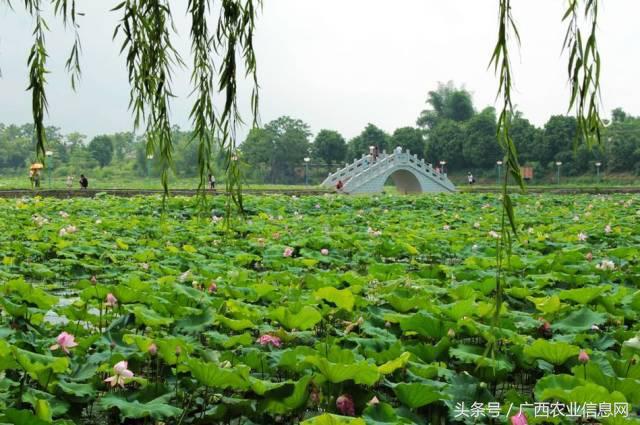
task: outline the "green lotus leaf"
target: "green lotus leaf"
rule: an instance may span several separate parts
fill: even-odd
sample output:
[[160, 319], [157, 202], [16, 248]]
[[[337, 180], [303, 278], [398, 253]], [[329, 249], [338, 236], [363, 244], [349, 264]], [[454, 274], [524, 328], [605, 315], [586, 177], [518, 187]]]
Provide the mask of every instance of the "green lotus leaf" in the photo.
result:
[[[285, 414], [297, 410], [305, 405], [309, 396], [308, 386], [311, 381], [312, 377], [308, 375], [303, 377], [293, 385], [293, 391], [288, 395], [282, 395], [278, 394], [277, 396], [268, 398], [259, 403], [259, 410], [273, 414]], [[252, 385], [254, 392], [258, 393]]]
[[552, 324], [552, 329], [565, 333], [577, 333], [589, 330], [591, 329], [593, 325], [600, 325], [606, 322], [607, 318], [606, 314], [594, 312], [594, 311], [586, 307], [579, 310], [574, 311], [568, 315], [563, 319]]
[[387, 362], [382, 365], [378, 366], [378, 370], [382, 375], [386, 375], [392, 373], [396, 370], [405, 367], [409, 360], [412, 355], [408, 352], [403, 352], [397, 359], [391, 360]]
[[223, 389], [230, 388], [240, 390], [247, 390], [251, 385], [249, 378], [249, 371], [248, 367], [237, 366], [234, 368], [222, 368], [215, 364], [210, 362], [206, 362], [195, 359], [190, 359], [186, 362], [194, 378], [204, 385], [209, 387]]
[[238, 319], [240, 320], [230, 318], [220, 315], [216, 315], [215, 320], [226, 327], [235, 331], [241, 331], [247, 329], [251, 329], [255, 328], [255, 324], [247, 319]]
[[15, 425], [50, 425], [50, 423], [42, 419], [35, 415], [31, 411], [25, 410], [20, 410], [12, 408], [8, 408], [4, 413], [4, 417], [0, 415], [0, 421], [8, 423]]
[[425, 312], [419, 312], [408, 317], [401, 318], [399, 322], [401, 329], [405, 332], [415, 332], [420, 335], [436, 339], [440, 339], [447, 334], [449, 328], [446, 323], [430, 314]]
[[380, 377], [380, 373], [375, 365], [364, 361], [347, 364], [341, 363], [333, 363], [323, 357], [317, 356], [309, 356], [305, 358], [305, 362], [312, 364], [331, 382], [338, 383], [349, 380], [353, 380], [357, 384], [372, 385], [378, 381]]
[[321, 288], [314, 292], [314, 296], [318, 299], [328, 301], [343, 309], [347, 311], [352, 311], [355, 303], [355, 298], [353, 294], [349, 289], [345, 289], [339, 290], [333, 287], [325, 287]]
[[568, 359], [579, 356], [580, 348], [577, 346], [568, 344], [564, 342], [555, 342], [542, 339], [538, 339], [530, 345], [524, 348], [524, 354], [535, 359], [541, 359], [557, 366], [564, 364]]
[[300, 423], [300, 425], [366, 425], [366, 423], [363, 419], [359, 418], [354, 418], [343, 416], [325, 413], [324, 414], [308, 419]]
[[443, 393], [440, 388], [435, 387], [431, 385], [420, 383], [401, 383], [393, 385], [393, 391], [401, 402], [409, 408], [418, 408], [432, 403], [439, 400], [444, 400], [449, 398], [447, 394]]
[[155, 311], [146, 307], [138, 305], [134, 307], [132, 311], [135, 316], [136, 323], [141, 324], [154, 328], [154, 327], [167, 326], [172, 324], [174, 320], [172, 318], [163, 316], [159, 314]]
[[284, 307], [278, 307], [271, 312], [270, 317], [280, 323], [286, 328], [290, 330], [292, 329], [305, 330], [313, 328], [318, 323], [322, 320], [322, 316], [318, 310], [308, 305], [306, 305], [296, 311], [288, 309]]
[[416, 423], [406, 418], [398, 415], [391, 405], [384, 403], [377, 403], [379, 404], [368, 406], [363, 412], [363, 417], [368, 425], [385, 425], [390, 424], [409, 425], [413, 425]]
[[578, 288], [574, 289], [564, 290], [559, 293], [559, 298], [562, 300], [570, 300], [575, 302], [579, 304], [585, 305], [590, 303], [597, 298], [604, 292], [607, 292], [611, 288], [608, 284], [603, 286], [591, 287]]
[[122, 417], [134, 419], [149, 417], [156, 420], [161, 420], [178, 416], [182, 413], [183, 409], [168, 404], [173, 394], [167, 394], [150, 401], [146, 403], [142, 403], [136, 400], [132, 401], [128, 401], [122, 396], [114, 394], [108, 394], [98, 400], [98, 405], [103, 409], [118, 408]]

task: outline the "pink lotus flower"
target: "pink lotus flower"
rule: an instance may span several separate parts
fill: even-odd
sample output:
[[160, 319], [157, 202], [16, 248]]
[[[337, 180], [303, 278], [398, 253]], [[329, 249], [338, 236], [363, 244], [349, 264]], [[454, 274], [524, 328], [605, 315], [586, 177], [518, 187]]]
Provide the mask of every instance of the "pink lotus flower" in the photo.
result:
[[94, 275], [92, 275], [90, 279], [90, 281], [92, 285], [96, 285], [97, 283], [97, 277]]
[[321, 254], [325, 256], [329, 255], [329, 250], [326, 248], [324, 248], [320, 250]]
[[511, 424], [514, 425], [528, 425], [527, 419], [523, 412], [521, 410], [519, 413], [511, 417]]
[[148, 349], [149, 354], [150, 354], [153, 356], [155, 356], [157, 352], [158, 349], [156, 344], [152, 342], [149, 346]]
[[104, 380], [104, 382], [110, 383], [111, 387], [118, 385], [124, 388], [126, 381], [134, 376], [133, 372], [128, 369], [128, 362], [123, 360], [119, 362], [113, 367], [114, 375]]
[[353, 400], [351, 396], [347, 394], [343, 394], [336, 399], [336, 406], [339, 412], [344, 415], [349, 416], [355, 416], [355, 408]]
[[211, 293], [209, 294], [217, 292], [217, 286], [215, 282], [211, 282], [208, 288], [208, 292]]
[[56, 343], [49, 348], [52, 350], [56, 350], [61, 348], [66, 354], [69, 354], [69, 348], [72, 348], [78, 345], [75, 341], [75, 337], [67, 332], [61, 332], [56, 339]]
[[450, 226], [448, 225], [444, 225], [443, 228], [444, 231], [448, 231], [450, 230]]
[[587, 240], [588, 236], [586, 233], [582, 232], [580, 232], [577, 237], [579, 241], [583, 242]]
[[584, 364], [588, 362], [589, 362], [590, 358], [588, 354], [585, 350], [581, 350], [578, 356], [578, 358], [579, 362]]
[[454, 330], [450, 328], [447, 333], [448, 337], [450, 338], [454, 338], [456, 334]]
[[496, 239], [500, 238], [500, 236], [496, 231], [492, 230], [488, 232], [489, 236]]
[[261, 336], [260, 337], [256, 342], [263, 346], [270, 345], [274, 346], [275, 347], [280, 347], [281, 345], [281, 340], [279, 337], [266, 334]]
[[59, 214], [62, 218], [66, 218], [65, 219], [69, 217], [69, 214], [64, 211], [60, 211]]
[[380, 403], [379, 398], [378, 400], [377, 396], [373, 396], [371, 400], [369, 400], [367, 404], [370, 406], [374, 406]]
[[117, 298], [111, 293], [108, 293], [106, 297], [106, 304], [107, 306], [112, 308], [116, 306], [118, 302]]
[[283, 252], [283, 257], [291, 257], [293, 253], [293, 248], [289, 247], [286, 247]]
[[588, 252], [585, 256], [585, 259], [588, 261], [592, 261], [593, 257], [593, 256], [592, 252]]
[[606, 225], [604, 230], [605, 234], [608, 234], [612, 232], [612, 228], [610, 224], [608, 224]]

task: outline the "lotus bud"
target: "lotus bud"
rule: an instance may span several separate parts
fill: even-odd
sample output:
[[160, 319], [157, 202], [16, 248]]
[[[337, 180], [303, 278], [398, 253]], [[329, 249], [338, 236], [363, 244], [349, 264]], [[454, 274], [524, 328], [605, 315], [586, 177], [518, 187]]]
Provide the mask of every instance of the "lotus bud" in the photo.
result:
[[588, 362], [589, 362], [590, 358], [588, 354], [585, 350], [581, 350], [578, 356], [578, 358], [579, 362], [585, 364]]

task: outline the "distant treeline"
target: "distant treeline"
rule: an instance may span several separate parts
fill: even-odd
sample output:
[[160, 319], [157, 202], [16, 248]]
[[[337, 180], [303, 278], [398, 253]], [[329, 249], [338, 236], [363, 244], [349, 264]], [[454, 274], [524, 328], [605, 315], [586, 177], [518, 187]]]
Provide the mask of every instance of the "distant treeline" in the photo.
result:
[[[426, 109], [420, 113], [415, 126], [399, 128], [390, 134], [369, 123], [359, 135], [347, 141], [339, 132], [323, 128], [314, 138], [308, 125], [300, 120], [285, 116], [250, 131], [240, 150], [247, 180], [268, 183], [300, 183], [303, 173], [308, 172], [314, 183], [332, 169], [369, 152], [370, 145], [389, 151], [398, 146], [417, 154], [433, 165], [446, 160], [449, 173], [481, 172], [494, 169], [503, 155], [496, 140], [496, 112], [491, 106], [477, 111], [468, 90], [450, 84], [439, 84], [437, 89], [428, 93]], [[576, 119], [570, 116], [551, 116], [542, 128], [535, 127], [518, 111], [511, 118], [511, 132], [517, 148], [521, 164], [533, 167], [535, 176], [545, 175], [555, 169], [555, 161], [562, 161], [562, 175], [574, 176], [594, 172], [596, 162], [601, 162], [601, 171], [640, 174], [640, 118], [627, 115], [621, 108], [612, 111], [612, 119], [603, 130], [602, 146], [586, 147], [576, 136]], [[79, 133], [62, 134], [60, 128], [48, 127], [47, 131], [52, 169], [56, 175], [77, 174], [84, 171], [102, 169], [103, 174], [116, 167], [119, 173], [156, 176], [155, 161], [147, 152], [145, 138], [128, 133], [118, 133], [98, 136], [89, 141]], [[28, 164], [34, 160], [35, 148], [33, 126], [29, 124], [20, 126], [0, 124], [0, 174], [24, 172]], [[192, 134], [175, 127], [173, 131], [175, 174], [182, 177], [197, 176], [197, 143], [190, 143]], [[226, 157], [216, 150], [211, 157], [212, 168], [221, 176]]]

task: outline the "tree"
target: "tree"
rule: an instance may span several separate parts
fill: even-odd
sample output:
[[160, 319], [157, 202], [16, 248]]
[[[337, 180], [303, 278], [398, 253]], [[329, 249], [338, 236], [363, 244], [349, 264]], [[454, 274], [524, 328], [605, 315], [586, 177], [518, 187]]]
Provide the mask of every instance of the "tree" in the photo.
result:
[[532, 161], [540, 161], [533, 153], [535, 146], [541, 143], [542, 133], [540, 130], [530, 123], [528, 119], [524, 118], [520, 112], [516, 112], [512, 118], [510, 132], [514, 142], [521, 164], [525, 164]]
[[456, 88], [452, 81], [446, 84], [438, 83], [437, 90], [429, 92], [426, 103], [430, 105], [430, 109], [423, 110], [417, 120], [417, 126], [425, 128], [433, 128], [442, 120], [446, 119], [459, 122], [463, 122], [471, 118], [474, 113], [473, 103], [471, 94], [464, 88]]
[[447, 161], [447, 169], [460, 169], [464, 164], [464, 159], [462, 153], [462, 145], [464, 138], [464, 126], [460, 123], [450, 120], [442, 120], [435, 127], [428, 132], [426, 155], [427, 162], [432, 163], [434, 167], [438, 167], [441, 160]]
[[336, 163], [340, 163], [344, 161], [347, 153], [347, 146], [345, 140], [341, 134], [335, 131], [322, 129], [317, 135], [313, 143], [313, 155], [322, 160], [325, 164], [330, 165]]
[[541, 142], [532, 149], [532, 155], [538, 159], [545, 166], [555, 160], [558, 153], [569, 151], [573, 151], [574, 144], [576, 140], [577, 122], [574, 117], [559, 115], [550, 117], [544, 127]]
[[412, 127], [403, 127], [395, 130], [391, 138], [391, 143], [392, 147], [399, 146], [406, 150], [409, 150], [411, 153], [416, 154], [420, 157], [424, 157], [426, 144], [425, 143], [423, 131]]
[[91, 155], [100, 165], [101, 168], [111, 163], [113, 155], [113, 144], [110, 137], [105, 135], [103, 135], [94, 137], [88, 145], [88, 149]]
[[388, 134], [373, 124], [369, 123], [361, 133], [361, 134], [350, 140], [348, 144], [348, 149], [347, 160], [353, 160], [359, 158], [364, 154], [368, 154], [371, 146], [377, 146], [380, 152], [390, 149], [389, 142], [390, 139]]
[[311, 134], [308, 125], [300, 120], [291, 118], [286, 115], [268, 123], [263, 129], [253, 129], [241, 146], [244, 160], [255, 170], [267, 171], [269, 180], [273, 183], [295, 183], [297, 178], [294, 170], [304, 163], [303, 158], [307, 156], [311, 147], [309, 140]]
[[472, 117], [465, 125], [465, 133], [464, 140], [462, 144], [462, 152], [466, 165], [476, 168], [490, 168], [494, 166], [497, 160], [503, 158], [496, 137], [496, 113], [494, 108], [488, 107], [478, 114]]
[[617, 108], [618, 113], [614, 115], [613, 123], [607, 128], [605, 136], [607, 155], [607, 167], [610, 171], [627, 172], [633, 171], [637, 173], [640, 169], [640, 118], [635, 118], [624, 113], [621, 108]]

